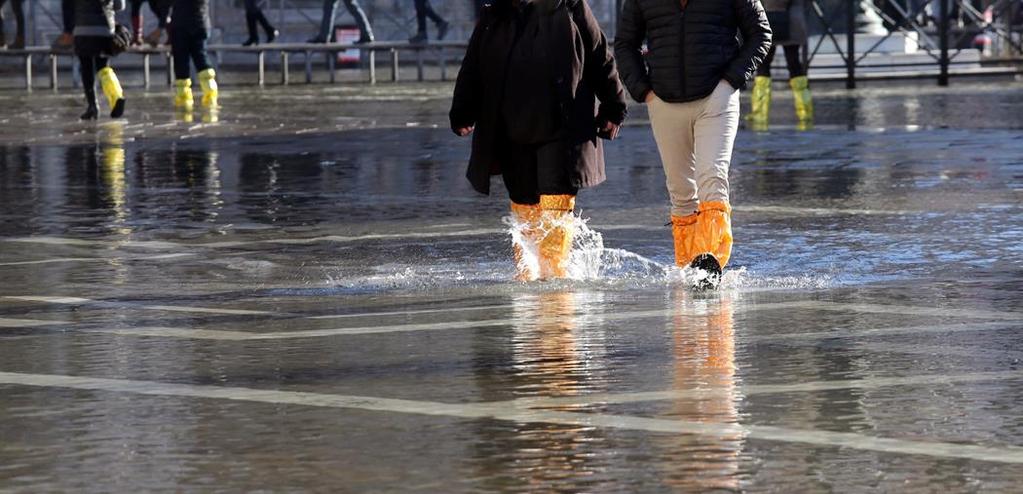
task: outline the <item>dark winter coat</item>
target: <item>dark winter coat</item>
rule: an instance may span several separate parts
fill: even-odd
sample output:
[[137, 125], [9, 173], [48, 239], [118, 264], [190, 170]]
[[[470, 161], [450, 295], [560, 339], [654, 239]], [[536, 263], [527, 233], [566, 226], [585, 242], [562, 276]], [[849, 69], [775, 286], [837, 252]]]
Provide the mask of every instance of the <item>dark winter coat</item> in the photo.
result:
[[803, 0], [761, 0], [768, 17], [773, 33], [773, 42], [777, 45], [783, 46], [788, 45], [805, 45], [807, 41], [807, 33], [806, 8]]
[[115, 29], [115, 12], [125, 8], [125, 0], [75, 0], [73, 4], [74, 12], [74, 36], [81, 37], [112, 37]]
[[172, 0], [170, 17], [173, 28], [171, 32], [178, 31], [189, 34], [198, 33], [205, 33], [210, 28], [209, 17], [209, 0]]
[[[652, 90], [660, 99], [670, 102], [694, 101], [709, 96], [722, 78], [737, 89], [742, 89], [764, 59], [771, 45], [771, 30], [760, 0], [689, 0], [683, 9], [681, 0], [625, 0], [615, 39], [615, 52], [625, 84], [633, 98], [642, 102], [647, 92]], [[645, 57], [641, 50], [645, 41], [650, 51]]]
[[[571, 185], [580, 188], [593, 186], [605, 181], [603, 149], [597, 134], [597, 126], [606, 121], [621, 123], [627, 114], [624, 93], [608, 42], [585, 0], [541, 0], [534, 5], [539, 16], [536, 46], [547, 47], [545, 67], [537, 68], [550, 77], [551, 101], [558, 102], [550, 108], [558, 122], [559, 136], [569, 144], [564, 166], [571, 167]], [[536, 115], [524, 115], [519, 119], [502, 118], [502, 105], [507, 85], [514, 85], [521, 74], [507, 73], [506, 67], [514, 40], [504, 36], [495, 36], [499, 23], [514, 22], [514, 10], [509, 0], [502, 0], [491, 6], [486, 6], [473, 33], [457, 79], [450, 115], [452, 129], [475, 126], [467, 177], [476, 190], [485, 194], [489, 193], [491, 175], [501, 174], [501, 158], [497, 143], [501, 125], [527, 126], [536, 121]]]

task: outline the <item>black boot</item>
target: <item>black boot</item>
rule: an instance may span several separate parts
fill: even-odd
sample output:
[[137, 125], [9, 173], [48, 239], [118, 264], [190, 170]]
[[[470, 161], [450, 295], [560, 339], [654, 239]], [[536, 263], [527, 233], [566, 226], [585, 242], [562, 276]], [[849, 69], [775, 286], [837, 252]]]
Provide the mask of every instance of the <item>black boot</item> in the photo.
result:
[[280, 34], [278, 30], [272, 27], [266, 30], [266, 43], [273, 43]]
[[245, 47], [257, 45], [259, 44], [259, 42], [258, 38], [254, 37], [249, 37], [247, 40], [242, 43], [242, 46]]
[[96, 120], [98, 117], [98, 108], [95, 102], [89, 102], [87, 109], [80, 117], [81, 120]]
[[113, 118], [121, 118], [123, 115], [125, 110], [126, 102], [125, 98], [119, 98], [115, 103], [111, 110], [110, 117]]
[[414, 36], [409, 39], [409, 43], [418, 44], [426, 43], [428, 39], [426, 31], [420, 31]]
[[448, 33], [450, 27], [449, 23], [445, 21], [441, 21], [441, 22], [437, 24], [437, 39], [440, 40], [444, 39]]
[[694, 269], [700, 270], [704, 273], [704, 277], [696, 282], [694, 288], [701, 290], [708, 290], [715, 289], [720, 283], [722, 273], [722, 269], [720, 264], [714, 256], [710, 254], [701, 254], [690, 263], [690, 267]]

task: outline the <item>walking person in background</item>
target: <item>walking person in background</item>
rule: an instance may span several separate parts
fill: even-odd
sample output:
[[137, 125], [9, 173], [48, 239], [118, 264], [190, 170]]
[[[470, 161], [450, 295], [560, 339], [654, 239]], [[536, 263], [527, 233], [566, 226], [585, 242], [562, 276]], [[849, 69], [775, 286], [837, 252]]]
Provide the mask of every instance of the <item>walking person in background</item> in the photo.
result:
[[435, 23], [437, 30], [436, 38], [441, 41], [446, 37], [450, 24], [441, 17], [433, 10], [429, 0], [414, 0], [414, 4], [417, 18], [417, 34], [408, 40], [412, 43], [424, 43], [428, 41], [427, 29], [427, 17]]
[[111, 118], [119, 118], [124, 114], [126, 101], [123, 90], [115, 73], [109, 65], [109, 58], [114, 54], [115, 12], [124, 9], [124, 0], [75, 0], [73, 5], [74, 19], [74, 48], [80, 62], [81, 79], [87, 101], [87, 111], [80, 116], [84, 120], [95, 120], [98, 116], [98, 107], [95, 86], [98, 78], [102, 90], [108, 101], [111, 110], [110, 114]]
[[245, 0], [244, 6], [248, 33], [248, 38], [243, 44], [243, 46], [249, 46], [258, 45], [259, 41], [257, 25], [262, 26], [266, 35], [266, 43], [272, 43], [279, 35], [279, 31], [273, 26], [270, 23], [264, 14], [258, 0]]
[[74, 10], [74, 4], [76, 0], [61, 0], [62, 30], [61, 34], [56, 38], [52, 45], [53, 50], [65, 51], [73, 49]]
[[0, 48], [6, 48], [18, 50], [25, 48], [25, 18], [23, 10], [24, 0], [10, 0], [11, 9], [15, 17], [16, 29], [16, 35], [13, 43], [8, 45], [4, 30], [4, 25], [3, 7], [7, 0], [0, 0]]
[[752, 109], [747, 118], [755, 129], [763, 130], [768, 126], [771, 97], [771, 67], [777, 47], [782, 46], [790, 79], [789, 84], [793, 92], [795, 111], [800, 127], [804, 128], [810, 125], [813, 119], [813, 105], [805, 66], [801, 57], [801, 47], [807, 43], [806, 19], [803, 0], [762, 0], [773, 34], [773, 43], [764, 61], [757, 71], [752, 92]]
[[207, 50], [207, 43], [209, 35], [209, 0], [173, 0], [171, 15], [171, 28], [170, 33], [172, 54], [174, 59], [175, 90], [174, 106], [187, 112], [191, 111], [194, 105], [190, 65], [194, 64], [203, 93], [201, 103], [204, 108], [215, 109], [218, 105], [219, 91], [215, 72], [210, 61]]
[[[615, 40], [615, 49], [624, 83], [634, 99], [647, 104], [654, 135], [662, 161], [671, 202], [671, 214], [676, 264], [682, 267], [692, 266], [711, 274], [706, 279], [706, 285], [715, 286], [731, 255], [732, 239], [728, 172], [739, 119], [739, 89], [744, 88], [766, 56], [771, 44], [771, 30], [760, 0], [625, 0]], [[641, 49], [646, 42], [649, 47], [649, 55], [645, 57]]]
[[[144, 19], [142, 12], [142, 4], [147, 2], [147, 0], [131, 0], [130, 7], [132, 30], [132, 44], [138, 46], [143, 44], [144, 39], [143, 35]], [[155, 38], [154, 46], [158, 44], [164, 30], [166, 30], [168, 22], [167, 9], [164, 3], [167, 0], [148, 0], [150, 9], [157, 19], [158, 25], [157, 30], [150, 34], [146, 39]]]
[[[499, 0], [484, 7], [480, 21], [473, 32], [456, 82], [449, 121], [456, 135], [466, 136], [474, 132], [467, 178], [478, 192], [489, 194], [491, 176], [501, 174], [509, 194], [516, 230], [515, 256], [519, 281], [565, 277], [574, 231], [571, 216], [579, 189], [598, 185], [605, 180], [603, 149], [600, 138], [613, 139], [626, 115], [624, 94], [613, 57], [605, 37], [585, 0]], [[524, 247], [536, 252], [535, 262], [529, 262]]]
[[[310, 43], [328, 43], [334, 41], [334, 20], [338, 4], [340, 0], [324, 0], [323, 9], [323, 14], [319, 34], [308, 41]], [[365, 13], [359, 4], [357, 0], [344, 0], [344, 4], [356, 22], [360, 31], [360, 37], [356, 44], [372, 43], [375, 39], [368, 19]]]

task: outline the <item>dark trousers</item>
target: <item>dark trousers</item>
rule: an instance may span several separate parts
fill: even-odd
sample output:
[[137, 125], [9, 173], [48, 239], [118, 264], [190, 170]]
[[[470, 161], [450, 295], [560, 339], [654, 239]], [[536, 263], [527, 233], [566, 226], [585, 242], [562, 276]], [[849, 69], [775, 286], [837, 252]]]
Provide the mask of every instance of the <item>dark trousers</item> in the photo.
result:
[[503, 133], [498, 139], [498, 144], [502, 158], [500, 162], [503, 180], [512, 201], [518, 204], [532, 205], [538, 203], [541, 195], [577, 195], [579, 189], [572, 185], [569, 164], [569, 153], [565, 142], [561, 140], [538, 144], [521, 144], [511, 142]]
[[[803, 64], [800, 54], [800, 45], [784, 45], [783, 49], [790, 78], [793, 78], [806, 75], [806, 70]], [[769, 77], [771, 76], [770, 68], [776, 52], [776, 45], [772, 45], [765, 59], [758, 69], [757, 75]]]
[[271, 33], [274, 29], [260, 8], [258, 0], [245, 0], [244, 5], [248, 32], [250, 39], [258, 38], [257, 25], [261, 25], [266, 33]]
[[417, 18], [418, 32], [421, 33], [425, 33], [426, 29], [426, 21], [428, 17], [431, 20], [436, 24], [440, 24], [444, 23], [444, 19], [441, 17], [433, 10], [429, 0], [415, 0], [414, 4]]
[[[360, 37], [365, 40], [373, 38], [372, 30], [367, 17], [357, 0], [344, 0], [344, 4], [356, 22], [360, 31]], [[319, 36], [321, 39], [328, 41], [332, 38], [332, 31], [337, 8], [339, 0], [324, 0], [323, 9], [323, 14]]]
[[[20, 37], [24, 37], [25, 29], [25, 19], [23, 11], [23, 4], [24, 0], [11, 0], [11, 7], [15, 17], [16, 27], [16, 35]], [[2, 12], [2, 8], [7, 0], [0, 0], [0, 36], [4, 35], [3, 23], [4, 19]]]
[[97, 104], [95, 88], [97, 71], [109, 66], [109, 56], [112, 40], [108, 37], [83, 36], [75, 37], [74, 44], [75, 52], [79, 59], [81, 80], [88, 105], [93, 105]]
[[[168, 10], [161, 0], [149, 0], [150, 11], [157, 17], [160, 28], [166, 28], [168, 21]], [[147, 0], [131, 0], [130, 7], [130, 12], [132, 17], [142, 17], [141, 7]]]
[[177, 80], [187, 79], [191, 78], [190, 63], [194, 65], [197, 72], [212, 68], [207, 51], [207, 44], [208, 34], [205, 30], [193, 31], [175, 28], [171, 32], [171, 49], [174, 60], [174, 73]]
[[71, 34], [74, 28], [74, 6], [75, 0], [62, 0], [61, 4], [62, 12], [62, 29], [64, 33]]

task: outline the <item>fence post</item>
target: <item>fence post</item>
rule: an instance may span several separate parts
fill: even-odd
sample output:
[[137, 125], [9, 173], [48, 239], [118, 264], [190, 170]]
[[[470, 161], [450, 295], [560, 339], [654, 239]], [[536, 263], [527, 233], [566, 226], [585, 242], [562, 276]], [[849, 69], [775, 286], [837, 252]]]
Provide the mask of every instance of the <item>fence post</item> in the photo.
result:
[[949, 9], [948, 0], [938, 0], [939, 6], [939, 41], [940, 55], [939, 59], [940, 71], [938, 79], [938, 85], [944, 87], [949, 85]]
[[30, 54], [25, 54], [25, 85], [27, 91], [31, 92], [33, 87], [33, 77], [32, 70], [33, 56]]
[[287, 51], [283, 50], [280, 52], [281, 74], [281, 85], [290, 85], [289, 56]]
[[52, 53], [49, 55], [50, 67], [50, 80], [51, 88], [54, 92], [58, 92], [58, 59], [56, 54]]
[[855, 43], [856, 25], [856, 16], [858, 12], [859, 4], [859, 0], [846, 0], [847, 6], [847, 27], [846, 34], [847, 38], [846, 57], [846, 66], [847, 70], [846, 89], [856, 89], [855, 69], [856, 61]]

